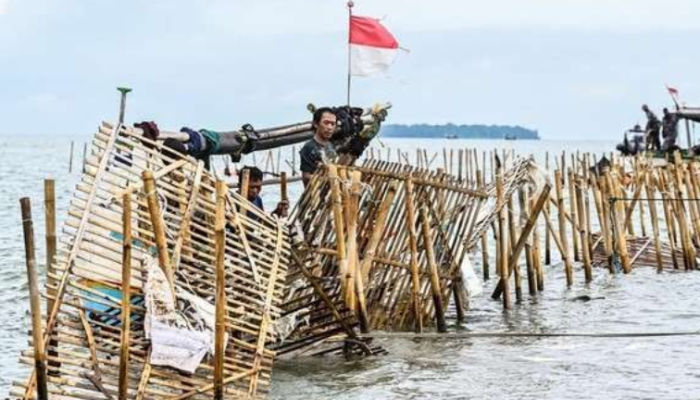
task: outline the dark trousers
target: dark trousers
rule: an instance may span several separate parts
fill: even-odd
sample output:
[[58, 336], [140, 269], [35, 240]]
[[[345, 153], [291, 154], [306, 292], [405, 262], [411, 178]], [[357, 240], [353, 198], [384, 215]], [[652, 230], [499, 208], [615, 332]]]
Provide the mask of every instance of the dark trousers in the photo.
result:
[[652, 130], [648, 132], [647, 141], [647, 148], [648, 150], [651, 146], [651, 150], [661, 150], [660, 135], [660, 134], [659, 130]]

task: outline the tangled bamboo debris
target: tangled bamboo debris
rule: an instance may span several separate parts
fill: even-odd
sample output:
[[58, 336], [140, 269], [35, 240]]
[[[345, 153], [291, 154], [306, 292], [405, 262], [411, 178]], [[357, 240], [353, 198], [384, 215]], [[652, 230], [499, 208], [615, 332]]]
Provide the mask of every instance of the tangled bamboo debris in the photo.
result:
[[[136, 399], [160, 398], [179, 399], [212, 398], [215, 371], [219, 375], [217, 390], [223, 398], [257, 396], [268, 392], [275, 345], [281, 339], [277, 332], [287, 268], [291, 261], [288, 229], [278, 220], [257, 210], [238, 194], [227, 191], [219, 182], [219, 204], [215, 196], [214, 179], [197, 161], [174, 154], [121, 125], [115, 127], [104, 123], [94, 137], [82, 179], [76, 188], [53, 267], [47, 289], [52, 304], [43, 338], [33, 343], [41, 346], [51, 342], [52, 352], [48, 352], [48, 392], [50, 397], [69, 399], [129, 398]], [[224, 329], [226, 340], [219, 333], [216, 357], [207, 357], [190, 373], [153, 363], [152, 339], [146, 337], [145, 325], [149, 319], [148, 282], [154, 261], [174, 289], [178, 304], [214, 304], [223, 311], [219, 326]], [[33, 372], [28, 381], [15, 383], [11, 391], [13, 397], [29, 399], [35, 397], [36, 377]], [[216, 297], [216, 265], [225, 266], [223, 286]], [[31, 363], [32, 350], [22, 354], [21, 361]], [[224, 231], [223, 242], [215, 233]]]
[[[477, 245], [493, 221], [496, 212], [506, 206], [504, 202], [494, 202], [491, 197], [499, 186], [493, 183], [480, 189], [475, 184], [441, 172], [417, 168], [404, 164], [369, 160], [359, 167], [329, 167], [325, 174], [317, 174], [292, 213], [292, 218], [301, 226], [308, 248], [306, 265], [311, 265], [313, 274], [327, 285], [326, 293], [334, 295], [334, 304], [340, 304], [356, 317], [352, 322], [364, 319], [362, 308], [355, 303], [364, 303], [369, 324], [362, 329], [413, 329], [419, 332], [425, 325], [435, 322], [440, 330], [445, 330], [444, 313], [453, 294], [457, 311], [464, 314], [466, 297], [462, 276], [462, 265], [467, 253]], [[499, 187], [509, 195], [517, 191], [527, 178], [530, 161], [523, 160], [501, 175], [505, 183]], [[304, 298], [312, 291], [308, 286], [290, 293], [285, 314], [300, 313]], [[355, 192], [355, 203], [351, 201], [350, 214], [341, 213], [342, 197]], [[360, 175], [362, 189], [358, 196], [353, 189], [358, 185], [345, 177]], [[292, 269], [289, 276], [288, 288], [294, 288], [300, 273]], [[361, 286], [352, 284], [354, 277], [360, 277]], [[364, 257], [356, 262], [347, 262], [358, 255]], [[309, 310], [310, 315], [321, 311]], [[351, 247], [353, 256], [347, 254]], [[353, 266], [361, 266], [359, 272]], [[297, 340], [313, 340], [301, 337]]]

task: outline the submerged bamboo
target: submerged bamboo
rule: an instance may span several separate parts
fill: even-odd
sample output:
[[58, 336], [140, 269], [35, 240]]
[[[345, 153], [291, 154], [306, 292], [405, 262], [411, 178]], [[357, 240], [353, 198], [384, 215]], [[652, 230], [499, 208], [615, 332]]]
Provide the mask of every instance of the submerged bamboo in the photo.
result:
[[44, 351], [44, 341], [42, 331], [40, 296], [39, 292], [36, 266], [34, 234], [30, 199], [26, 197], [20, 199], [24, 238], [26, 263], [31, 310], [32, 328], [32, 340], [34, 348], [34, 364], [36, 376], [37, 396], [38, 400], [48, 400], [46, 355]]

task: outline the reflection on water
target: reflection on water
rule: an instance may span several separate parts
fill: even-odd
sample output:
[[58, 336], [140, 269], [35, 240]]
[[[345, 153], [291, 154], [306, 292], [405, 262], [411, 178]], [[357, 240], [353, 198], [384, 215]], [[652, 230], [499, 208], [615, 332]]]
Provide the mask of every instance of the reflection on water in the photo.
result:
[[[346, 361], [336, 358], [305, 358], [278, 361], [275, 365], [271, 397], [275, 399], [428, 399], [687, 399], [700, 398], [700, 374], [696, 367], [700, 354], [700, 336], [654, 338], [494, 338], [442, 340], [436, 339], [384, 339], [378, 341], [391, 352], [387, 356], [357, 361]], [[483, 332], [632, 332], [687, 331], [700, 329], [700, 312], [696, 305], [700, 273], [665, 273], [657, 276], [653, 268], [636, 270], [630, 276], [611, 276], [604, 270], [595, 271], [595, 280], [588, 286], [583, 283], [583, 272], [577, 269], [574, 287], [567, 291], [561, 264], [546, 269], [546, 290], [535, 300], [524, 294], [524, 302], [506, 314], [502, 312], [500, 303], [490, 300], [489, 295], [495, 284], [494, 279], [484, 285], [484, 295], [473, 300], [466, 324], [452, 328]], [[56, 178], [58, 216], [62, 218], [78, 174], [67, 174], [70, 138], [2, 138], [0, 144], [0, 277], [0, 394], [6, 393], [12, 380], [23, 379], [27, 372], [17, 361], [21, 350], [27, 346], [28, 303], [18, 198], [27, 195], [32, 197], [38, 247], [37, 260], [43, 260], [43, 177]], [[432, 142], [433, 151], [440, 151], [445, 144], [453, 148], [477, 146], [483, 150], [517, 145], [518, 151], [556, 154], [572, 143], [554, 142], [437, 141]], [[426, 145], [426, 141], [383, 139], [384, 144], [410, 151]], [[580, 143], [575, 146], [583, 151], [610, 151], [611, 143]], [[266, 187], [264, 195], [270, 196], [269, 204], [276, 202], [276, 189]], [[580, 295], [602, 298], [584, 302], [573, 300]], [[473, 260], [478, 275], [481, 261], [480, 255]], [[300, 190], [292, 186], [292, 196]]]

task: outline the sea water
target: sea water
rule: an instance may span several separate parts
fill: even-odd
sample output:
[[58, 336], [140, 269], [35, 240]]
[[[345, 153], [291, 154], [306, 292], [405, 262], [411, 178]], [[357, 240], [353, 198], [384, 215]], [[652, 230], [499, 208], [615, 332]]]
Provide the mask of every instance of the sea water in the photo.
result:
[[[553, 399], [700, 399], [700, 335], [638, 338], [583, 338], [560, 337], [441, 339], [383, 339], [375, 341], [390, 352], [386, 356], [350, 361], [337, 357], [312, 358], [308, 357], [276, 361], [273, 373], [271, 399]], [[458, 325], [450, 309], [450, 330], [463, 332], [550, 333], [583, 332], [594, 333], [667, 332], [700, 330], [700, 311], [697, 306], [700, 272], [655, 273], [654, 268], [640, 268], [627, 275], [610, 275], [605, 269], [594, 270], [594, 281], [585, 285], [582, 271], [577, 268], [573, 287], [567, 289], [562, 266], [553, 247], [554, 264], [545, 268], [545, 291], [533, 299], [525, 293], [523, 302], [504, 314], [501, 303], [489, 299], [497, 280], [479, 281], [484, 293], [472, 299], [466, 322]], [[19, 197], [28, 196], [32, 201], [40, 276], [44, 274], [44, 241], [43, 178], [56, 179], [57, 212], [59, 230], [73, 190], [80, 177], [83, 144], [91, 139], [88, 135], [72, 137], [20, 136], [0, 136], [0, 397], [6, 396], [12, 381], [26, 379], [29, 369], [18, 362], [21, 350], [28, 348], [29, 306], [19, 202]], [[613, 142], [537, 141], [498, 141], [391, 138], [376, 142], [374, 147], [384, 155], [392, 148], [392, 160], [396, 159], [396, 148], [403, 149], [415, 163], [415, 148], [426, 148], [430, 159], [436, 153], [432, 167], [442, 167], [442, 148], [453, 149], [476, 148], [480, 150], [515, 149], [520, 154], [531, 154], [543, 163], [545, 152], [559, 156], [563, 150], [600, 153], [613, 151]], [[263, 191], [266, 208], [273, 209], [279, 190], [267, 186]], [[477, 276], [481, 276], [481, 253], [471, 255]], [[267, 161], [266, 153], [257, 153], [255, 162], [263, 169]], [[68, 172], [71, 140], [74, 144], [73, 173]], [[291, 197], [300, 195], [300, 184], [291, 184]], [[574, 298], [586, 294], [595, 300], [583, 302]], [[284, 150], [283, 159], [290, 159], [290, 147]], [[246, 156], [244, 163], [253, 164], [252, 156]], [[224, 164], [218, 160], [218, 173]]]

